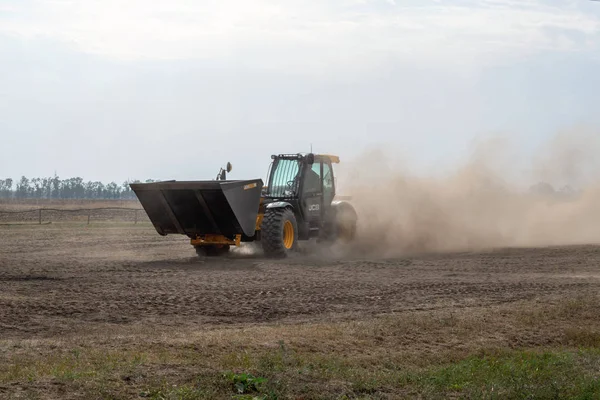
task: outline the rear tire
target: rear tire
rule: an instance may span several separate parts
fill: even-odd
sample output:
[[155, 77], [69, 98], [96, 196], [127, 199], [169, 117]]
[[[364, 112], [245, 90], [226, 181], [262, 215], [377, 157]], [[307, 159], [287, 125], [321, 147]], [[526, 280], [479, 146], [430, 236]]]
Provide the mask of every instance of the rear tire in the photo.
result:
[[347, 243], [353, 242], [356, 236], [357, 227], [357, 223], [356, 219], [353, 219], [352, 216], [348, 216], [346, 220], [345, 216], [338, 221], [336, 228], [336, 239], [341, 241]]
[[298, 246], [298, 228], [296, 219], [293, 211], [289, 208], [278, 208], [276, 209], [267, 209], [264, 216], [261, 228], [261, 241], [264, 252], [268, 257], [273, 257], [282, 258], [287, 256], [292, 252], [297, 250]]
[[334, 242], [338, 241], [347, 244], [353, 242], [356, 236], [357, 226], [357, 214], [351, 206], [343, 205], [338, 208], [332, 209], [332, 213], [325, 225], [323, 233], [321, 237], [324, 242]]

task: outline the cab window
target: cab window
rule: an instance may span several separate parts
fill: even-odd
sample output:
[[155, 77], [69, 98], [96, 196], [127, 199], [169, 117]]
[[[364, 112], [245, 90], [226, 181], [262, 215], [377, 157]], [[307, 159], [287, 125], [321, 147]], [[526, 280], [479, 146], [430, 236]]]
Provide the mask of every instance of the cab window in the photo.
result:
[[307, 166], [304, 182], [304, 186], [303, 193], [319, 193], [321, 190], [321, 163], [315, 162], [311, 166]]
[[274, 162], [268, 187], [268, 194], [272, 197], [284, 197], [293, 196], [297, 193], [298, 185], [298, 177], [300, 169], [300, 164], [298, 160], [280, 159]]
[[335, 191], [333, 177], [332, 169], [330, 163], [323, 163], [323, 185], [324, 197], [327, 199], [333, 199]]

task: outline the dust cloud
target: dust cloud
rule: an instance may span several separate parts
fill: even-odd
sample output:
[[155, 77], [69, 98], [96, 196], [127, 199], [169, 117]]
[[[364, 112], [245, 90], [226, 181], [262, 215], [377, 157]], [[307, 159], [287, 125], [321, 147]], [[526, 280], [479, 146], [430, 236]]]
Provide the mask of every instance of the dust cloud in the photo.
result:
[[482, 250], [486, 248], [600, 243], [600, 131], [575, 129], [559, 133], [550, 140], [532, 151], [501, 137], [480, 141], [467, 159], [443, 170], [429, 173], [417, 173], [406, 167], [391, 166], [396, 161], [381, 150], [371, 151], [352, 161], [346, 171], [346, 182], [343, 195], [349, 195], [359, 215], [359, 224], [356, 243], [352, 245], [352, 253], [374, 256], [399, 256], [413, 252]]

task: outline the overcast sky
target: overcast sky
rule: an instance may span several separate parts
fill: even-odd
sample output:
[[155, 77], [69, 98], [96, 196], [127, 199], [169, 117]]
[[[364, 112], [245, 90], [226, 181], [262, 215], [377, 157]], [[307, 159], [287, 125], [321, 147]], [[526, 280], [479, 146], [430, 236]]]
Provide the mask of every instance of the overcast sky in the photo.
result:
[[386, 0], [213, 0], [127, 0], [0, 0], [0, 134], [2, 138], [0, 178], [26, 176], [82, 176], [85, 180], [122, 181], [126, 179], [211, 179], [228, 159], [234, 164], [231, 179], [264, 177], [272, 153], [309, 151], [311, 142], [316, 152], [338, 153], [344, 161], [359, 155], [366, 147], [385, 147], [419, 168], [447, 165], [464, 156], [476, 136], [500, 132], [522, 140], [524, 149], [532, 149], [558, 130], [577, 124], [600, 126], [600, 2], [581, 0], [488, 0], [484, 1]]

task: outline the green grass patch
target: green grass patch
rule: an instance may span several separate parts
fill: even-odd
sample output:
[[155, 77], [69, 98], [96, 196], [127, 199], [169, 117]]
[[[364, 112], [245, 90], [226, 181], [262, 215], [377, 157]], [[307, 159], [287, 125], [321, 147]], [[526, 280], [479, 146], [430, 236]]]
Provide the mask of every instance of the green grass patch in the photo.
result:
[[279, 395], [301, 395], [307, 398], [373, 398], [383, 397], [387, 393], [402, 393], [416, 395], [427, 398], [446, 398], [451, 397], [468, 398], [509, 399], [600, 399], [600, 350], [592, 348], [577, 350], [519, 351], [489, 351], [450, 363], [442, 363], [424, 368], [417, 368], [409, 366], [394, 366], [393, 360], [381, 359], [379, 365], [361, 362], [355, 359], [344, 359], [336, 355], [298, 354], [289, 349], [273, 351], [260, 355], [253, 356], [247, 354], [239, 358], [240, 365], [279, 383], [279, 387], [273, 392]]
[[[600, 399], [600, 341], [597, 299], [577, 299], [556, 306], [518, 309], [493, 319], [491, 315], [473, 313], [452, 315], [420, 313], [409, 316], [393, 316], [368, 321], [252, 327], [244, 329], [226, 329], [168, 336], [161, 334], [115, 346], [119, 339], [97, 341], [33, 342], [26, 345], [10, 341], [5, 342], [0, 365], [0, 389], [9, 394], [24, 392], [40, 398], [90, 398], [209, 399], [269, 400], [293, 398], [312, 399], [454, 398], [481, 399]], [[498, 318], [504, 318], [508, 330], [500, 341], [496, 335], [504, 325]], [[528, 339], [535, 339], [526, 347], [514, 348]], [[75, 395], [62, 397], [63, 393]]]
[[209, 390], [205, 390], [201, 387], [193, 385], [188, 385], [188, 384], [179, 386], [175, 385], [171, 386], [165, 384], [158, 388], [154, 388], [149, 390], [140, 391], [140, 397], [152, 400], [192, 400], [209, 399], [214, 398], [215, 393]]
[[407, 383], [414, 384], [431, 397], [436, 394], [455, 395], [466, 398], [531, 399], [600, 399], [600, 352], [595, 349], [575, 351], [550, 351], [542, 352], [520, 351], [506, 352], [496, 355], [472, 356], [462, 361], [410, 376]]
[[421, 367], [395, 364], [393, 355], [375, 361], [330, 354], [296, 351], [283, 345], [275, 349], [250, 351], [213, 360], [211, 369], [203, 366], [204, 357], [191, 355], [164, 359], [155, 355], [107, 352], [77, 349], [45, 360], [22, 360], [2, 369], [0, 381], [30, 383], [50, 380], [60, 382], [85, 393], [107, 393], [101, 397], [111, 398], [124, 393], [155, 400], [187, 400], [217, 398], [274, 400], [286, 398], [325, 399], [383, 398], [391, 393], [424, 398], [549, 399], [600, 399], [600, 350], [593, 348], [583, 349], [535, 351], [515, 350], [485, 351], [454, 362]]
[[123, 374], [132, 374], [145, 363], [145, 357], [143, 353], [108, 352], [99, 350], [83, 349], [76, 348], [67, 352], [55, 354], [42, 359], [27, 356], [14, 359], [10, 363], [0, 366], [0, 382], [29, 381], [31, 382], [50, 378], [61, 382], [88, 381], [101, 380], [105, 378]]

